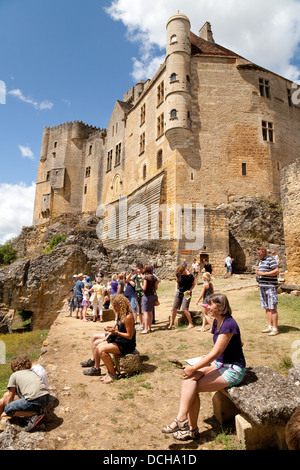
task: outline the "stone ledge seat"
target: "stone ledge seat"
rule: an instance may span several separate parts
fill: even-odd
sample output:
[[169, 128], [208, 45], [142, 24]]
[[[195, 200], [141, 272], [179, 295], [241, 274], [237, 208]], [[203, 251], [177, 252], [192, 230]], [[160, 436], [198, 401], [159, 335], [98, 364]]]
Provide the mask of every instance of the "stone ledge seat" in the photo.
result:
[[287, 448], [285, 437], [285, 428], [286, 424], [294, 412], [300, 405], [300, 387], [273, 370], [265, 366], [247, 367], [246, 372], [243, 382], [238, 386], [230, 388], [214, 393], [212, 399], [214, 411], [214, 415], [221, 424], [234, 418], [238, 438], [244, 449], [249, 450], [264, 449], [275, 447], [283, 450]]
[[133, 352], [124, 356], [118, 355], [113, 355], [113, 360], [117, 374], [119, 375], [124, 374], [128, 376], [130, 376], [136, 373], [141, 371], [142, 367], [142, 360], [140, 355], [136, 348]]

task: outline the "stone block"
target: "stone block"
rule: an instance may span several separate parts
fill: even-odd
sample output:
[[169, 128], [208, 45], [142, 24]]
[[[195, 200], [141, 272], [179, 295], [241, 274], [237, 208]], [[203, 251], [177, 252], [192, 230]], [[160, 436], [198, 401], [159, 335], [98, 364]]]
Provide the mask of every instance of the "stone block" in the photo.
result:
[[225, 422], [233, 420], [236, 415], [240, 413], [240, 411], [234, 404], [225, 394], [220, 391], [213, 393], [212, 400], [214, 415], [219, 422], [221, 424]]
[[115, 313], [113, 309], [103, 309], [103, 321], [110, 321], [115, 319]]
[[281, 450], [286, 450], [287, 448], [285, 437], [285, 426], [262, 426], [254, 424], [244, 412], [235, 416], [235, 421], [236, 431], [238, 439], [244, 450], [261, 450], [273, 448], [278, 448]]
[[142, 367], [142, 362], [141, 357], [138, 351], [134, 349], [133, 353], [125, 355], [125, 356], [118, 355], [114, 355], [113, 358], [115, 366], [116, 369], [119, 374], [123, 373], [129, 376], [141, 371]]

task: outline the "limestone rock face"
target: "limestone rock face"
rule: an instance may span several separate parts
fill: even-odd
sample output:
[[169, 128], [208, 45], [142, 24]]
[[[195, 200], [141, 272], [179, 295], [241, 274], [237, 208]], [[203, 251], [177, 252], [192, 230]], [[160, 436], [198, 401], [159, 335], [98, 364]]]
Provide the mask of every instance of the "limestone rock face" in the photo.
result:
[[231, 254], [235, 260], [234, 263], [234, 272], [254, 272], [253, 267], [258, 265], [258, 258], [256, 253], [256, 249], [259, 244], [265, 245], [269, 250], [274, 251], [279, 255], [281, 261], [280, 266], [281, 271], [286, 270], [285, 249], [282, 209], [280, 205], [266, 198], [254, 197], [233, 199], [227, 204], [222, 204], [219, 208], [227, 211], [229, 222], [230, 238], [229, 242]]
[[[104, 248], [102, 241], [98, 238], [96, 227], [100, 219], [93, 214], [84, 217], [73, 214], [66, 214], [52, 222], [51, 226], [47, 223], [43, 225], [23, 228], [22, 233], [13, 242], [13, 247], [18, 250], [18, 257], [23, 256], [11, 265], [0, 268], [0, 330], [4, 333], [9, 332], [14, 313], [18, 310], [23, 310], [32, 313], [31, 327], [35, 329], [46, 329], [50, 327], [62, 308], [66, 298], [71, 297], [70, 291], [73, 286], [73, 275], [81, 273], [91, 276], [91, 281], [101, 267], [107, 281], [113, 273], [127, 272], [139, 262], [143, 264], [151, 264], [155, 266], [155, 272], [164, 277], [170, 273], [175, 274], [175, 253], [169, 249], [162, 255], [161, 248], [153, 241], [143, 242], [121, 248], [118, 247], [109, 251]], [[66, 240], [55, 247], [50, 254], [42, 254], [52, 238], [59, 234], [66, 234]]]

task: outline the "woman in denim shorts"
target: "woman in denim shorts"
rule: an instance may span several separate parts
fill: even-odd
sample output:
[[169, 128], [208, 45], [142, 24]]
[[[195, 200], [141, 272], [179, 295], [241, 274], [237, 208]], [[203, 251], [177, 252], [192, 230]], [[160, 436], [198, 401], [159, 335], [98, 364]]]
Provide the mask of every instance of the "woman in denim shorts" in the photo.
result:
[[206, 356], [202, 356], [194, 365], [188, 365], [183, 368], [183, 380], [179, 411], [173, 422], [162, 430], [163, 433], [172, 433], [174, 438], [183, 441], [192, 439], [196, 439], [200, 436], [197, 424], [200, 407], [200, 403], [199, 392], [211, 392], [220, 390], [237, 385], [243, 380], [246, 365], [242, 347], [240, 332], [239, 328], [236, 322], [232, 317], [232, 312], [227, 297], [222, 294], [213, 294], [207, 298], [208, 308], [208, 313], [214, 318], [213, 323], [212, 330], [214, 346]]

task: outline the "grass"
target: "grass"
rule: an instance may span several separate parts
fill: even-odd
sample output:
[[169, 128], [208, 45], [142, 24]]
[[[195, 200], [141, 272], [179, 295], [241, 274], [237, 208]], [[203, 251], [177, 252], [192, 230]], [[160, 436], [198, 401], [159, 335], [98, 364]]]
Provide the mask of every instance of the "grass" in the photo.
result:
[[0, 335], [0, 342], [3, 341], [5, 348], [5, 364], [0, 364], [0, 394], [2, 395], [6, 390], [8, 380], [12, 372], [10, 366], [11, 358], [22, 355], [27, 355], [33, 362], [37, 361], [40, 356], [40, 352], [43, 341], [45, 340], [48, 334], [48, 330], [36, 330], [28, 332], [5, 334]]

